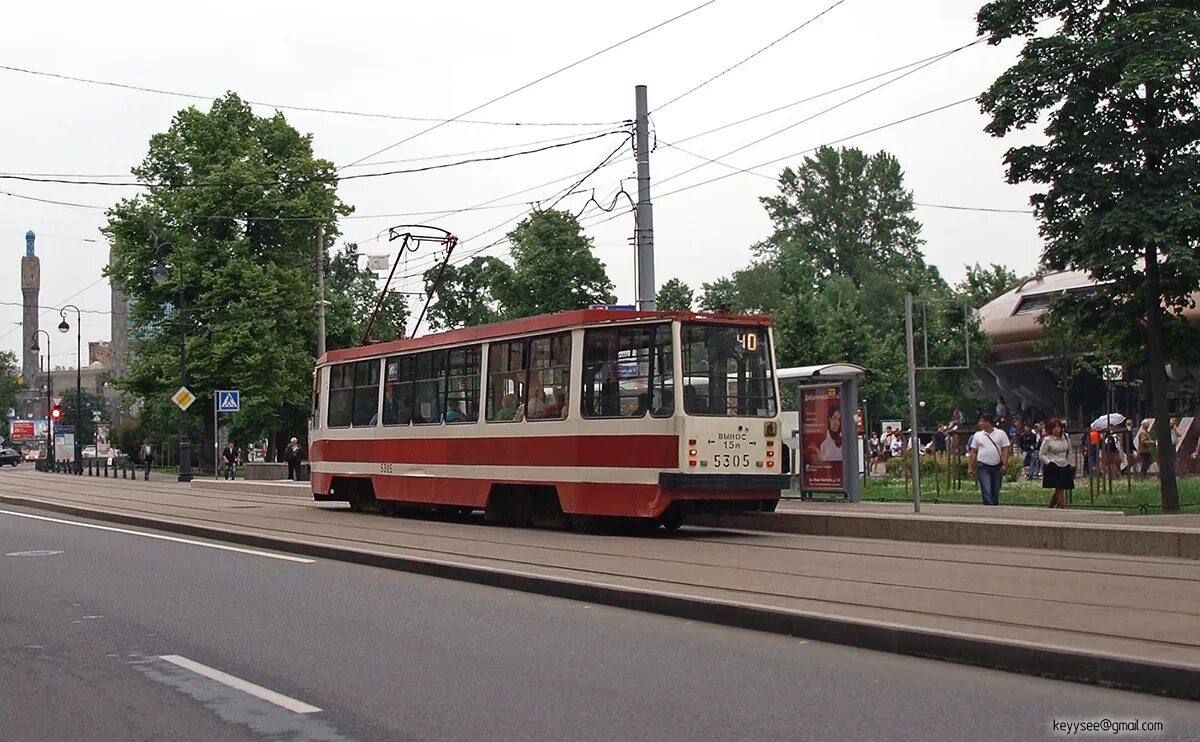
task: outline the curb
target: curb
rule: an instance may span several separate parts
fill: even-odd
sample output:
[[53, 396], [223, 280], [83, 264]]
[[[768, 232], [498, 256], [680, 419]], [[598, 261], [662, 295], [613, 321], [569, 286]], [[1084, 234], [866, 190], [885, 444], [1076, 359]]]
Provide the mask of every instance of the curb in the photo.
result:
[[1056, 679], [1200, 701], [1200, 667], [1155, 662], [1122, 655], [1090, 654], [1063, 647], [1035, 643], [1002, 641], [979, 636], [813, 612], [792, 611], [757, 604], [640, 589], [482, 566], [297, 541], [241, 531], [227, 531], [199, 525], [5, 495], [0, 495], [0, 502], [20, 506], [331, 560], [358, 564], [649, 613], [884, 652], [940, 660]]
[[989, 546], [1176, 558], [1200, 560], [1200, 529], [1176, 530], [1151, 526], [1105, 525], [1070, 523], [1052, 524], [1024, 521], [999, 521], [987, 519], [956, 519], [910, 515], [842, 513], [776, 513], [760, 513], [690, 516], [688, 523], [701, 526], [809, 535], [952, 544], [967, 546]]

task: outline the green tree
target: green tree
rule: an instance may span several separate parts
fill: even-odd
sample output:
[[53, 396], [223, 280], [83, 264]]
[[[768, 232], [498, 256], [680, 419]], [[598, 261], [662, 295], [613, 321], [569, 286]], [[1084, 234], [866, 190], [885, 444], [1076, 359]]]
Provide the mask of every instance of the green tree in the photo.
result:
[[0, 425], [3, 425], [3, 435], [6, 440], [11, 438], [8, 428], [7, 410], [16, 406], [16, 394], [22, 388], [18, 381], [18, 377], [20, 373], [17, 356], [9, 351], [0, 351], [0, 419]]
[[[93, 413], [99, 411], [104, 419], [107, 415], [108, 406], [103, 396], [94, 392], [84, 389], [81, 393], [83, 414], [80, 420], [79, 427], [75, 430], [76, 440], [82, 445], [90, 445], [95, 443], [95, 424]], [[73, 426], [76, 424], [76, 395], [73, 388], [60, 389], [57, 393], [62, 395], [63, 418], [66, 423]]]
[[432, 267], [424, 275], [425, 290], [432, 298], [427, 315], [432, 329], [452, 329], [478, 325], [499, 321], [505, 317], [506, 309], [495, 296], [497, 286], [503, 286], [512, 279], [512, 269], [502, 261], [493, 257], [475, 256], [465, 263], [457, 265], [451, 264], [447, 265], [438, 284], [439, 266]]
[[956, 285], [956, 289], [969, 303], [972, 308], [978, 309], [1005, 292], [1015, 287], [1021, 280], [1015, 272], [1003, 265], [993, 264], [985, 267], [978, 263], [966, 267], [965, 279]]
[[885, 272], [903, 277], [924, 270], [919, 224], [913, 216], [913, 196], [903, 185], [903, 171], [895, 157], [884, 151], [870, 156], [855, 148], [822, 147], [797, 168], [785, 168], [779, 178], [779, 195], [761, 198], [776, 231], [760, 251], [780, 255], [785, 291], [804, 288], [801, 283], [841, 274], [861, 288], [873, 277]]
[[512, 271], [493, 284], [493, 294], [503, 307], [506, 317], [523, 317], [583, 308], [593, 304], [615, 303], [614, 287], [602, 264], [592, 252], [592, 239], [583, 234], [576, 217], [564, 211], [549, 210], [532, 214], [520, 222], [507, 236], [511, 245]]
[[[776, 230], [769, 239], [753, 248], [755, 263], [712, 285], [714, 296], [730, 302], [737, 310], [769, 313], [775, 317], [777, 359], [784, 366], [847, 361], [869, 369], [861, 390], [875, 414], [906, 415], [908, 404], [903, 310], [905, 294], [913, 294], [918, 302], [916, 331], [921, 352], [917, 361], [924, 365], [924, 350], [928, 341], [929, 365], [953, 366], [965, 364], [964, 331], [971, 334], [973, 356], [984, 342], [974, 321], [964, 318], [963, 297], [951, 290], [936, 269], [927, 265], [921, 253], [920, 225], [913, 215], [913, 196], [904, 186], [902, 170], [896, 158], [885, 152], [869, 155], [855, 149], [823, 148], [796, 167], [783, 170], [777, 195], [761, 199]], [[949, 413], [951, 407], [976, 387], [969, 375], [959, 372], [928, 372], [919, 377], [919, 393], [931, 414]]]
[[687, 284], [677, 278], [672, 278], [664, 283], [659, 289], [656, 298], [657, 309], [664, 311], [691, 311], [694, 301], [694, 292]]
[[[297, 132], [280, 113], [260, 118], [232, 92], [214, 102], [207, 113], [191, 107], [177, 113], [167, 131], [151, 137], [146, 158], [132, 171], [139, 180], [151, 184], [144, 193], [122, 201], [109, 210], [105, 232], [112, 244], [112, 260], [106, 272], [123, 286], [130, 300], [131, 354], [128, 375], [117, 384], [146, 402], [143, 416], [160, 423], [173, 416], [167, 400], [178, 384], [179, 335], [186, 332], [189, 385], [199, 396], [196, 409], [211, 409], [211, 390], [234, 387], [242, 391], [241, 425], [261, 432], [303, 434], [308, 410], [315, 344], [315, 289], [313, 274], [315, 227], [321, 224], [330, 240], [336, 238], [336, 218], [351, 211], [336, 197], [336, 170], [331, 162], [313, 157], [311, 137]], [[211, 428], [210, 415], [191, 415], [195, 427]], [[156, 267], [167, 269], [165, 282], [155, 281]], [[211, 429], [207, 444], [195, 448], [211, 450]]]
[[[361, 343], [368, 323], [379, 299], [381, 285], [374, 273], [361, 265], [361, 256], [355, 243], [347, 243], [341, 251], [326, 255], [325, 298], [328, 303], [326, 315], [326, 347], [330, 350], [356, 346]], [[386, 340], [403, 337], [409, 315], [409, 309], [405, 294], [389, 291], [381, 305], [371, 332], [373, 339]]]
[[[1196, 209], [1195, 185], [1200, 176], [1200, 160], [1195, 147], [1200, 119], [1200, 17], [1194, 0], [1162, 0], [1150, 3], [1115, 3], [1098, 0], [999, 0], [983, 5], [976, 20], [993, 45], [1015, 36], [1026, 39], [1019, 61], [999, 77], [980, 99], [982, 110], [992, 117], [986, 131], [998, 137], [1045, 122], [1046, 142], [1013, 147], [1005, 156], [1009, 183], [1036, 182], [1045, 189], [1031, 198], [1046, 243], [1042, 261], [1049, 269], [1081, 269], [1100, 282], [1118, 319], [1143, 325], [1148, 384], [1159, 440], [1169, 439], [1165, 341], [1185, 321], [1181, 314], [1200, 284], [1200, 210]], [[1164, 511], [1177, 511], [1179, 502], [1174, 452], [1161, 446], [1158, 459]]]
[[737, 313], [744, 311], [736, 283], [731, 278], [722, 278], [715, 281], [703, 283], [699, 304], [702, 311], [709, 312], [727, 311]]

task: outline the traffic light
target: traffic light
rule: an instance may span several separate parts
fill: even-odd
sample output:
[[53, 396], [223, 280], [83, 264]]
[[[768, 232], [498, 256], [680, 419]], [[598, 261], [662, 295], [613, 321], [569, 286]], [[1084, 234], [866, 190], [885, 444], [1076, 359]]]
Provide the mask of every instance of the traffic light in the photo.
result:
[[58, 422], [62, 417], [63, 411], [61, 405], [56, 405], [51, 408], [50, 413], [51, 420]]

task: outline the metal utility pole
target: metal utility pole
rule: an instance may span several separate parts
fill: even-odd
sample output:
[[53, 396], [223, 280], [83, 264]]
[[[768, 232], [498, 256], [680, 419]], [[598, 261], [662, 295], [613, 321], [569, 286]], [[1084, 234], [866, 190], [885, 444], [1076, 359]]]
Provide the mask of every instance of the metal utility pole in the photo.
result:
[[316, 270], [317, 304], [316, 310], [317, 318], [317, 357], [319, 358], [326, 353], [326, 334], [324, 288], [324, 233], [322, 225], [318, 225], [316, 235]]
[[638, 199], [635, 215], [635, 231], [638, 274], [636, 292], [636, 303], [639, 310], [656, 310], [656, 286], [654, 268], [654, 249], [653, 210], [650, 193], [649, 142], [649, 131], [647, 89], [643, 84], [635, 87], [636, 118], [635, 123], [635, 140], [638, 188]]
[[909, 391], [911, 440], [910, 447], [912, 474], [914, 512], [920, 513], [920, 473], [919, 464], [918, 405], [916, 383], [916, 366], [914, 346], [913, 315], [913, 298], [911, 294], [906, 294], [905, 301], [905, 321], [908, 383]]

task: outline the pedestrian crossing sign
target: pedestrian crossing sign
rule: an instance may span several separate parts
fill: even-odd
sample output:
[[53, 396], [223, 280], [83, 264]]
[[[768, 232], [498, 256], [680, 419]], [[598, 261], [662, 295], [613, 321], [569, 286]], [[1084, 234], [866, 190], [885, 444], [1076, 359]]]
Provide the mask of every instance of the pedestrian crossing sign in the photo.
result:
[[240, 390], [219, 390], [217, 394], [218, 396], [218, 408], [220, 412], [235, 412], [240, 411]]

